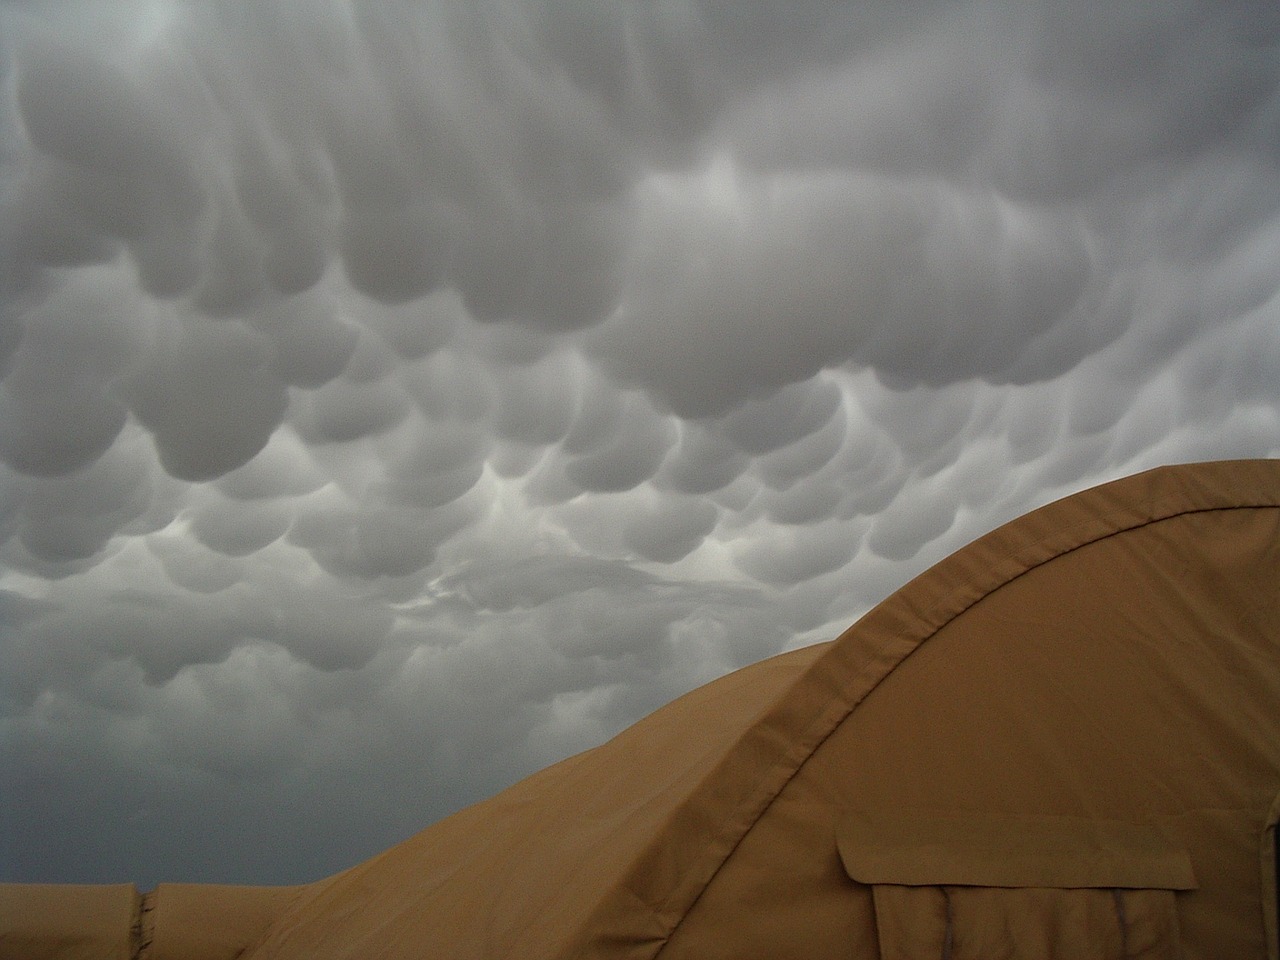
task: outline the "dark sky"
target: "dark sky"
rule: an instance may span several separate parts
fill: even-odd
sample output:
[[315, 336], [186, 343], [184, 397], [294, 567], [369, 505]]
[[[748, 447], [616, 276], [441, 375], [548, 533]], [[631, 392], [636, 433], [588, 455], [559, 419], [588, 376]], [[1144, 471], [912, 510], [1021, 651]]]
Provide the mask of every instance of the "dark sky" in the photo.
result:
[[1163, 462], [1280, 455], [1280, 6], [1267, 2], [1064, 0], [484, 0], [20, 2], [0, 2], [0, 682], [0, 881], [300, 883], [346, 867], [559, 757], [594, 745], [686, 689], [781, 650], [830, 638], [911, 576], [985, 531], [1055, 497]]

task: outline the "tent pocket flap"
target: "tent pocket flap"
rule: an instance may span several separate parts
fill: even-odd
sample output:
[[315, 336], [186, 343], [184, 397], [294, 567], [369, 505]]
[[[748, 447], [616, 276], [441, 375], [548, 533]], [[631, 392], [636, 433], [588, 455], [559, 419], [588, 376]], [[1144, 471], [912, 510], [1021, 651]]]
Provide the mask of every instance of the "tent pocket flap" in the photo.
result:
[[1154, 827], [1127, 823], [1048, 817], [895, 816], [849, 816], [837, 825], [837, 846], [848, 877], [871, 888], [881, 960], [916, 960], [943, 957], [953, 960], [1045, 960], [1171, 960], [1181, 956], [1176, 892], [1196, 888], [1190, 857]]
[[1064, 817], [991, 817], [898, 814], [891, 816], [850, 814], [838, 823], [837, 844], [845, 870], [852, 879], [865, 884], [956, 886], [1191, 890], [1197, 886], [1188, 854], [1151, 825]]

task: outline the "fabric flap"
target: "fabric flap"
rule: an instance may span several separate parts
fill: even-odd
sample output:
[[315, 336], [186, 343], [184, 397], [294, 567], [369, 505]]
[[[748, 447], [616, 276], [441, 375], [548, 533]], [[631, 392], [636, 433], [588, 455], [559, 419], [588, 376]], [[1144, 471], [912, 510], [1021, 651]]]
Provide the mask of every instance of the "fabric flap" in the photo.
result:
[[848, 877], [863, 884], [1072, 888], [1106, 888], [1188, 890], [1197, 887], [1189, 855], [1154, 826], [1083, 818], [1058, 817], [907, 814], [900, 812], [890, 815], [848, 814], [837, 824], [837, 846]]

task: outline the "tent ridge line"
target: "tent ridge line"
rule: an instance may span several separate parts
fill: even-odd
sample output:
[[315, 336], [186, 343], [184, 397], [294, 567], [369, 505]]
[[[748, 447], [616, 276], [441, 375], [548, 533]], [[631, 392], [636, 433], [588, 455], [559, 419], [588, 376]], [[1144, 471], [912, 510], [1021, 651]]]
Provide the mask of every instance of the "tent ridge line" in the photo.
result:
[[[1121, 491], [1162, 482], [1176, 467], [1162, 466], [1056, 500], [981, 536], [890, 595], [836, 638], [831, 647], [801, 674], [783, 696], [750, 727], [703, 781], [713, 780], [749, 742], [774, 740], [761, 734], [777, 725], [785, 730], [786, 708], [794, 700], [805, 701], [802, 691], [816, 685], [835, 684], [820, 708], [803, 726], [803, 732], [769, 766], [723, 820], [724, 828], [713, 837], [705, 867], [674, 887], [654, 912], [656, 920], [675, 912], [674, 922], [649, 957], [658, 957], [700, 897], [751, 830], [812, 755], [884, 679], [915, 650], [951, 622], [1006, 585], [1046, 563], [1112, 537], [1189, 514], [1244, 509], [1274, 509], [1280, 507], [1280, 491], [1257, 490], [1226, 500], [1221, 483], [1187, 484], [1128, 500]], [[1058, 526], [1000, 553], [1004, 563], [980, 564], [984, 554], [1023, 528], [1048, 524], [1069, 505], [1101, 508], [1099, 512], [1066, 527]], [[852, 639], [862, 633], [878, 643], [858, 673], [841, 681]], [[934, 595], [923, 609], [901, 611], [902, 597], [926, 588]], [[1200, 463], [1201, 472], [1223, 474], [1250, 462]], [[956, 577], [976, 566], [980, 577]], [[633, 866], [642, 867], [646, 857], [641, 855]], [[905, 648], [896, 657], [891, 654], [898, 645]]]
[[[1044, 564], [1082, 548], [1128, 532], [1188, 514], [1234, 510], [1273, 509], [1280, 507], [1280, 492], [1244, 501], [1197, 504], [1186, 504], [1189, 491], [1182, 490], [1163, 495], [1147, 503], [1143, 511], [1121, 505], [1068, 526], [1058, 528], [1017, 546], [1013, 551], [1003, 550], [990, 563], [980, 564], [966, 555], [988, 551], [1007, 534], [1009, 527], [1029, 525], [1028, 521], [1042, 521], [1067, 500], [1078, 502], [1087, 494], [1108, 495], [1110, 488], [1168, 469], [1159, 468], [1047, 504], [982, 536], [924, 572], [876, 606], [834, 640], [833, 649], [812, 665], [813, 670], [829, 657], [839, 657], [846, 636], [877, 629], [902, 631], [903, 627], [920, 634], [914, 645], [922, 643], [963, 613], [1004, 586]], [[903, 611], [892, 609], [902, 603], [901, 596], [913, 589], [928, 589], [934, 596], [921, 611], [906, 611], [916, 627], [900, 622]], [[980, 575], [975, 579], [953, 574], [977, 567]]]
[[[740, 844], [786, 786], [798, 773], [804, 763], [832, 734], [856, 707], [858, 703], [829, 703], [810, 719], [801, 736], [795, 738], [792, 747], [774, 760], [766, 771], [755, 782], [756, 788], [747, 793], [724, 822], [727, 826], [714, 839], [711, 849], [724, 848], [723, 853], [708, 859], [709, 870], [704, 878], [683, 885], [673, 890], [656, 912], [660, 915], [677, 910], [678, 917], [659, 946], [656, 957], [688, 915], [691, 909]], [[761, 729], [777, 710], [772, 709], [745, 733], [741, 743], [749, 738], [762, 739]], [[730, 759], [726, 756], [707, 779], [715, 779], [715, 773]], [[797, 687], [809, 677], [807, 672], [795, 681]], [[878, 680], [874, 678], [867, 690], [873, 689]], [[693, 887], [687, 893], [683, 887]]]
[[[799, 735], [791, 739], [791, 746], [773, 760], [721, 822], [725, 825], [707, 846], [716, 854], [705, 859], [706, 869], [689, 875], [689, 881], [677, 885], [656, 909], [651, 907], [656, 920], [674, 913], [675, 918], [649, 958], [659, 956], [700, 897], [751, 830], [802, 767], [863, 700], [926, 637], [914, 642], [891, 636], [883, 637], [873, 657], [863, 663], [858, 675], [842, 684], [835, 672], [821, 669], [834, 654], [848, 630], [833, 642], [832, 650], [818, 659], [799, 676], [784, 696], [761, 716], [703, 781], [714, 781], [723, 768], [732, 768], [734, 754], [750, 741], [766, 743], [776, 738], [767, 733], [789, 727], [786, 714], [795, 701], [821, 704], [817, 712], [808, 717]], [[799, 693], [800, 687], [827, 686], [826, 696], [812, 699]], [[899, 652], [893, 648], [901, 646], [909, 648]]]

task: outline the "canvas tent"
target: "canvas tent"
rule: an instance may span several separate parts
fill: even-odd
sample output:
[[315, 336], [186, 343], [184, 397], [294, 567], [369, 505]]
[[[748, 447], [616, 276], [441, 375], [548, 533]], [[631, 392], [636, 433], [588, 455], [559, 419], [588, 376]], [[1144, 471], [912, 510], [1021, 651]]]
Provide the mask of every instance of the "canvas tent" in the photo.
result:
[[[666, 960], [873, 958], [1277, 958], [1275, 831], [1280, 774], [1280, 461], [1240, 461], [1162, 468], [1075, 495], [1029, 514], [971, 544], [905, 586], [834, 641], [775, 657], [690, 693], [596, 749], [569, 759], [335, 877], [289, 891], [259, 891], [224, 909], [228, 922], [256, 909], [229, 958], [660, 958]], [[24, 889], [9, 887], [0, 899], [0, 957], [19, 913]], [[147, 948], [152, 958], [214, 957], [176, 934]], [[227, 888], [205, 888], [206, 924]]]

